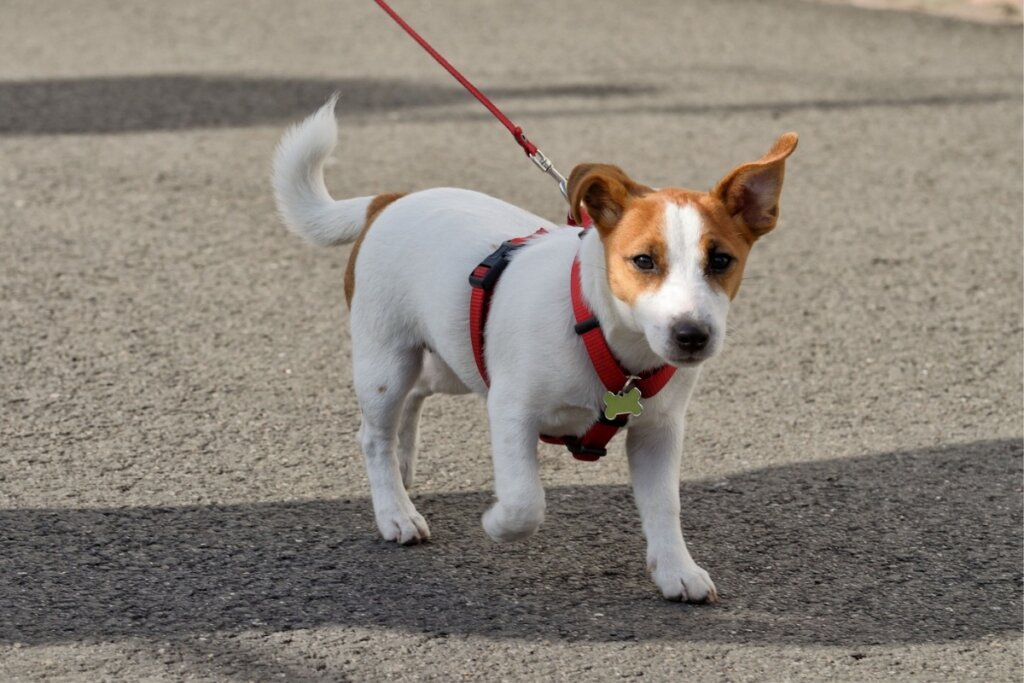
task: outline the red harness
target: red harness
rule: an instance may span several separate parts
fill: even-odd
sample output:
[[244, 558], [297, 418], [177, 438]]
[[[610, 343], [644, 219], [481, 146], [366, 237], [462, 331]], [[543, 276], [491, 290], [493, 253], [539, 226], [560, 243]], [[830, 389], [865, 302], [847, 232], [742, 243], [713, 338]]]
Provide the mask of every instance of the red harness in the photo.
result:
[[[575, 322], [575, 332], [582, 338], [595, 371], [607, 390], [613, 393], [622, 392], [632, 380], [632, 387], [638, 388], [643, 398], [654, 397], [668, 382], [676, 371], [672, 365], [665, 365], [633, 376], [624, 370], [611, 351], [600, 328], [600, 323], [583, 297], [580, 279], [580, 265], [577, 257], [571, 269], [570, 289]], [[471, 289], [469, 328], [474, 356], [480, 374], [486, 385], [490, 385], [484, 355], [484, 334], [493, 289], [514, 252], [523, 246], [533, 237], [548, 232], [542, 228], [532, 235], [513, 239], [505, 242], [475, 268], [469, 278]], [[628, 417], [606, 418], [602, 410], [598, 419], [581, 437], [540, 435], [540, 440], [547, 443], [565, 445], [576, 459], [593, 462], [606, 454], [606, 446], [618, 431], [628, 423]]]

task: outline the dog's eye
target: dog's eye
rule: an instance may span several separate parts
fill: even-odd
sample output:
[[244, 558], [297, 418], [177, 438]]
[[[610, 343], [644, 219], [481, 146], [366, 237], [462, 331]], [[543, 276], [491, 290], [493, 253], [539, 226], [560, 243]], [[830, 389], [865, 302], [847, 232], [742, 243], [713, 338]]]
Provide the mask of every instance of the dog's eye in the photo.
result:
[[735, 259], [729, 254], [722, 252], [714, 252], [709, 255], [708, 262], [708, 270], [713, 273], [723, 273], [728, 270], [732, 263]]
[[637, 268], [642, 271], [650, 271], [655, 269], [655, 264], [653, 259], [650, 255], [644, 254], [633, 257], [632, 261]]

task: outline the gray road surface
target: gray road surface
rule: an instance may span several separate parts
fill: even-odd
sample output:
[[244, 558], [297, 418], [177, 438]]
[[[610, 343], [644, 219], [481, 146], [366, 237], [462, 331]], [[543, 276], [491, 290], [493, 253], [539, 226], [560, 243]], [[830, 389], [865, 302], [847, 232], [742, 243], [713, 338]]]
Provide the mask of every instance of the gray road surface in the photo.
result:
[[340, 89], [341, 144], [328, 181], [338, 196], [451, 185], [480, 189], [552, 217], [565, 213], [559, 196], [490, 118], [369, 2], [51, 2], [7, 0], [0, 9], [0, 681], [132, 681], [613, 680], [1021, 680], [1022, 74], [1021, 29], [787, 1], [398, 2], [411, 20], [502, 105], [565, 171], [586, 159], [614, 162], [649, 184], [707, 188], [736, 163], [759, 156], [786, 129], [803, 136], [788, 169], [781, 227], [754, 250], [726, 352], [708, 367], [691, 412], [682, 486], [684, 527], [696, 558], [714, 575], [723, 600], [712, 608], [665, 603], [644, 575], [643, 548], [620, 445], [599, 465], [576, 463], [555, 447], [541, 449], [550, 516], [539, 536], [519, 546], [496, 547], [478, 527], [491, 487], [485, 413], [472, 396], [428, 401], [416, 501], [433, 526], [433, 544], [401, 549], [377, 541], [359, 452], [341, 279], [348, 249], [313, 251], [286, 233], [275, 218], [267, 180], [271, 152], [283, 128]]

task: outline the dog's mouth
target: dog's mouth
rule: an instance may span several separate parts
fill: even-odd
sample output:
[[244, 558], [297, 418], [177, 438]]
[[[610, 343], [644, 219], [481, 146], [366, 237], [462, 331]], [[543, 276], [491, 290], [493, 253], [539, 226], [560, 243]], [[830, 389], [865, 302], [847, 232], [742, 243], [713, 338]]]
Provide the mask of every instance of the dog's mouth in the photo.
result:
[[710, 358], [712, 354], [704, 353], [680, 353], [666, 359], [669, 363], [678, 367], [694, 367], [699, 365]]

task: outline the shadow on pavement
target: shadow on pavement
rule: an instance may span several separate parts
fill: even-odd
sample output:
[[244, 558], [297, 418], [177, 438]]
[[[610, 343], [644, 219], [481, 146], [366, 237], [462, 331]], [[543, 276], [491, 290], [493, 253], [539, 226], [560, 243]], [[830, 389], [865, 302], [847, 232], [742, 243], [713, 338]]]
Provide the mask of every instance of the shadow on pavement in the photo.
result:
[[3, 510], [0, 519], [0, 643], [42, 644], [126, 637], [183, 637], [208, 631], [278, 631], [327, 625], [358, 625], [418, 632], [433, 638], [462, 633], [495, 638], [608, 641], [637, 640], [852, 645], [965, 640], [1021, 630], [1021, 441], [1000, 440], [757, 470], [720, 480], [683, 483], [684, 528], [696, 557], [713, 574], [724, 601], [717, 606], [686, 606], [662, 601], [644, 574], [643, 545], [630, 491], [626, 486], [553, 488], [549, 492], [549, 520], [538, 536], [523, 544], [499, 547], [485, 538], [477, 522], [490, 493], [431, 495], [416, 498], [435, 533], [434, 543], [403, 549], [377, 541], [368, 500], [304, 501], [213, 507]]
[[[457, 85], [440, 85], [407, 80], [242, 78], [229, 76], [157, 75], [35, 81], [0, 81], [0, 135], [107, 134], [246, 126], [294, 121], [315, 111], [334, 90], [342, 93], [339, 109], [352, 116], [402, 112], [396, 122], [422, 123], [487, 120], [491, 115], [482, 109], [438, 112], [433, 107], [472, 103], [472, 97]], [[834, 110], [981, 105], [1020, 100], [1020, 92], [954, 93], [864, 98], [845, 100], [813, 99], [727, 103], [687, 103], [661, 104], [639, 99], [636, 103], [608, 102], [597, 107], [552, 102], [548, 108], [530, 111], [531, 118], [648, 114], [679, 116], [765, 113], [776, 116], [800, 110]], [[655, 95], [659, 89], [642, 84], [572, 84], [522, 87], [486, 87], [486, 92], [497, 102], [550, 98], [580, 98], [596, 101], [607, 97]]]
[[[456, 84], [443, 86], [407, 80], [246, 78], [229, 76], [157, 75], [35, 81], [0, 81], [0, 134], [118, 133], [253, 125], [285, 121], [311, 114], [335, 90], [342, 92], [342, 106], [346, 113], [357, 114], [472, 102], [471, 96]], [[650, 86], [623, 84], [570, 84], [548, 86], [487, 88], [487, 93], [496, 100], [562, 97], [596, 98], [654, 92]]]
[[[606, 116], [615, 115], [646, 114], [680, 116], [700, 116], [759, 113], [778, 116], [804, 110], [819, 111], [837, 111], [880, 108], [887, 109], [903, 109], [919, 107], [956, 107], [992, 104], [1011, 101], [1016, 102], [1021, 99], [1021, 93], [1003, 92], [933, 95], [910, 95], [899, 97], [866, 97], [850, 99], [824, 99], [770, 100], [749, 102], [700, 104], [696, 103], [672, 104], [655, 104], [635, 106], [610, 105], [598, 108], [566, 107], [551, 108], [540, 112], [530, 112], [534, 118], [546, 117], [550, 118], [584, 116], [600, 114]], [[461, 115], [465, 118], [487, 118], [476, 112]], [[417, 121], [425, 119], [428, 115], [415, 116]]]

